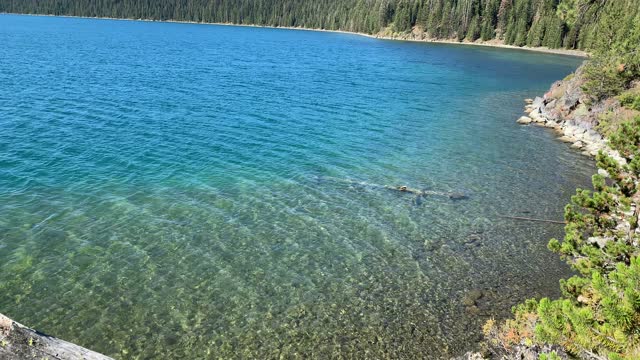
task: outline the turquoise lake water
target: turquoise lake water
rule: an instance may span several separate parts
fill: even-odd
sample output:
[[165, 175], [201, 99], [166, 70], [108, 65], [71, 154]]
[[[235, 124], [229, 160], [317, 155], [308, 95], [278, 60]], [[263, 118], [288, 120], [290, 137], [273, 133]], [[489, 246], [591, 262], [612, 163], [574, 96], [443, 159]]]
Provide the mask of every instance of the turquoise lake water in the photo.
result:
[[[570, 271], [546, 246], [549, 238], [562, 235], [562, 226], [506, 219], [505, 215], [561, 220], [564, 205], [578, 186], [588, 186], [594, 163], [558, 141], [548, 129], [515, 125], [525, 98], [538, 95], [577, 67], [581, 59], [522, 51], [462, 46], [386, 41], [345, 34], [222, 26], [0, 15], [0, 312], [42, 331], [121, 359], [286, 358], [445, 358], [475, 347], [487, 318], [508, 316], [510, 307], [529, 296], [559, 296], [558, 281]], [[421, 197], [384, 188], [400, 185], [431, 191]], [[465, 306], [465, 296], [474, 289], [483, 292], [475, 307]], [[465, 194], [465, 199], [449, 199], [451, 193]]]

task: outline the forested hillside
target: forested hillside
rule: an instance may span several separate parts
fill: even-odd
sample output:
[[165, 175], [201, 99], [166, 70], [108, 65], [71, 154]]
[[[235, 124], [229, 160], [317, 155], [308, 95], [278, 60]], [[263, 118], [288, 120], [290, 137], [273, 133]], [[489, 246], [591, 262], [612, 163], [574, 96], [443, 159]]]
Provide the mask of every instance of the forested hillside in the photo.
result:
[[600, 14], [604, 11], [616, 11], [620, 13], [621, 20], [637, 13], [640, 6], [640, 0], [0, 0], [0, 12], [83, 16], [226, 23], [300, 27], [350, 31], [374, 34], [386, 28], [395, 33], [414, 31], [423, 32], [430, 38], [466, 40], [470, 41], [499, 39], [505, 43], [520, 46], [545, 46], [555, 48], [588, 49], [594, 46], [595, 33], [603, 31]]

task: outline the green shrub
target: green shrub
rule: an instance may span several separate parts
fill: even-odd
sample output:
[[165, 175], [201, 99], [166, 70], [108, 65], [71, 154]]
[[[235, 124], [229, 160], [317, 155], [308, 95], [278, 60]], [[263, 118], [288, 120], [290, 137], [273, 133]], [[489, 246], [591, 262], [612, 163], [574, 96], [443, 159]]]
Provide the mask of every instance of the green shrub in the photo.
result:
[[640, 111], [640, 91], [628, 91], [623, 93], [617, 97], [621, 104], [623, 106], [629, 109]]
[[540, 354], [539, 359], [540, 360], [558, 360], [562, 359], [558, 356], [556, 352], [551, 352], [553, 353], [545, 354]]
[[[609, 138], [610, 146], [616, 150], [628, 161], [623, 166], [601, 152], [597, 158], [598, 165], [610, 174], [610, 181], [599, 175], [592, 176], [594, 191], [578, 189], [571, 202], [565, 209], [565, 238], [561, 241], [554, 239], [550, 241], [549, 248], [568, 261], [580, 274], [561, 282], [563, 298], [557, 300], [543, 299], [536, 301], [531, 300], [514, 308], [515, 317], [500, 327], [493, 324], [485, 330], [490, 345], [499, 345], [503, 349], [520, 344], [548, 344], [559, 345], [572, 355], [592, 354], [593, 358], [612, 359], [640, 359], [640, 247], [640, 231], [637, 220], [639, 209], [629, 215], [630, 204], [638, 202], [636, 185], [640, 177], [640, 117], [622, 124]], [[553, 355], [547, 353], [539, 359], [554, 359]]]

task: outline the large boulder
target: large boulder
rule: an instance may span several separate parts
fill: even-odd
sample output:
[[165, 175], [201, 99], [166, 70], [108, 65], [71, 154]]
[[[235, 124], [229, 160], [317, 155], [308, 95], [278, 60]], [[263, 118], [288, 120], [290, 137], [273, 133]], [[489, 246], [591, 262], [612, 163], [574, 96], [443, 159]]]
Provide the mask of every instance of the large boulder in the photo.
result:
[[576, 92], [572, 92], [570, 93], [568, 92], [561, 98], [560, 103], [563, 111], [569, 112], [576, 108], [578, 106], [580, 97], [580, 93]]

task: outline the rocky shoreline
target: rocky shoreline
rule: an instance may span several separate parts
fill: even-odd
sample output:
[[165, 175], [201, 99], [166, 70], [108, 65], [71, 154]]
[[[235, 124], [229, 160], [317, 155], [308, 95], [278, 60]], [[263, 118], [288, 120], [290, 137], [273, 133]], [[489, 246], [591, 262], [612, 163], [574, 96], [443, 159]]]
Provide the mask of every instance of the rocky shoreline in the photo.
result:
[[605, 112], [612, 111], [619, 106], [609, 99], [592, 104], [586, 94], [582, 91], [583, 79], [582, 72], [584, 67], [580, 66], [575, 73], [562, 80], [555, 82], [547, 93], [534, 99], [526, 99], [525, 113], [528, 115], [518, 118], [517, 123], [524, 125], [532, 124], [553, 129], [557, 134], [560, 141], [571, 143], [571, 148], [581, 150], [583, 155], [594, 157], [601, 151], [622, 164], [626, 162], [617, 151], [611, 149], [599, 128], [600, 118]]
[[[571, 148], [581, 151], [584, 156], [595, 157], [601, 152], [613, 159], [621, 168], [629, 162], [629, 156], [624, 157], [617, 151], [611, 148], [608, 137], [616, 131], [620, 125], [640, 116], [640, 111], [623, 107], [617, 97], [609, 97], [596, 101], [583, 92], [585, 81], [584, 65], [564, 79], [555, 82], [544, 96], [525, 100], [526, 105], [524, 111], [527, 115], [520, 117], [516, 122], [526, 126], [533, 125], [542, 126], [553, 130], [561, 141], [569, 143]], [[594, 233], [587, 235], [586, 242], [598, 249], [604, 249], [609, 242], [638, 245], [635, 240], [637, 224], [640, 223], [640, 197], [634, 196], [628, 204], [622, 199], [620, 194], [610, 194], [614, 207], [608, 211], [607, 218], [614, 235]], [[497, 355], [493, 350], [485, 348], [482, 353], [470, 352], [451, 360], [480, 360], [488, 357], [504, 360], [514, 359], [525, 360], [535, 360], [554, 352], [557, 359], [573, 359], [559, 346], [537, 345], [529, 339], [517, 344], [501, 348]], [[618, 181], [622, 178], [633, 181], [635, 187], [639, 186], [636, 175], [621, 172], [614, 181]], [[495, 341], [496, 334], [484, 329], [487, 342]], [[600, 168], [597, 173], [605, 177], [611, 177], [605, 170]], [[631, 88], [640, 91], [640, 81], [631, 84]], [[576, 301], [587, 304], [590, 300], [579, 296]], [[581, 358], [592, 359], [591, 354], [580, 354]], [[492, 325], [488, 325], [489, 330], [496, 328]]]

